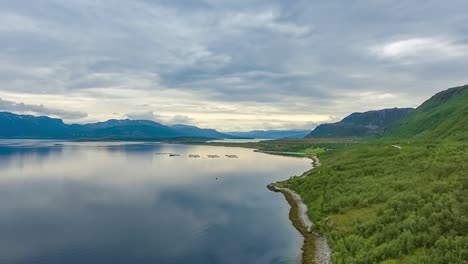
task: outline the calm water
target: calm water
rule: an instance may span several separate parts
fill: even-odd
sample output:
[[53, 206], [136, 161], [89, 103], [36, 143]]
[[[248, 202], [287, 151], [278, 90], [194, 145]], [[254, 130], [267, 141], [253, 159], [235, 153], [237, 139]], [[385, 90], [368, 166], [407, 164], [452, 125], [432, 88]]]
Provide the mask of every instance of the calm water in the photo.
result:
[[[295, 263], [300, 255], [302, 239], [288, 219], [289, 207], [283, 197], [266, 189], [268, 183], [301, 173], [310, 168], [310, 160], [267, 155], [239, 148], [133, 143], [77, 143], [33, 141], [0, 141], [0, 263], [54, 264], [59, 263], [204, 263]], [[239, 159], [225, 159], [224, 154], [237, 154]], [[220, 159], [207, 159], [206, 154], [218, 154]], [[180, 153], [181, 157], [171, 157], [159, 153]], [[187, 154], [199, 154], [203, 158], [189, 159]]]

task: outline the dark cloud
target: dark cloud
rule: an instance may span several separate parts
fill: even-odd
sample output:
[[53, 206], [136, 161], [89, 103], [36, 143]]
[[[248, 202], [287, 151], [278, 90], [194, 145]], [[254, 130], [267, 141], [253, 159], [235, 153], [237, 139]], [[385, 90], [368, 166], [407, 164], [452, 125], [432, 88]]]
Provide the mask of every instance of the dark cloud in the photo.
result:
[[[15, 94], [16, 98], [22, 94], [41, 94], [82, 97], [84, 103], [93, 100], [103, 103], [86, 105], [91, 117], [112, 116], [113, 112], [125, 113], [160, 112], [154, 108], [140, 109], [137, 102], [153, 98], [168, 107], [173, 106], [178, 113], [162, 113], [167, 116], [191, 115], [193, 108], [183, 108], [179, 103], [179, 95], [184, 93], [184, 104], [201, 105], [196, 120], [204, 114], [203, 110], [214, 104], [229, 104], [240, 108], [244, 105], [258, 103], [258, 108], [268, 106], [293, 115], [307, 112], [341, 116], [352, 111], [361, 111], [386, 106], [405, 106], [417, 104], [439, 90], [468, 82], [466, 75], [468, 68], [468, 2], [463, 0], [435, 1], [359, 0], [355, 1], [265, 0], [208, 0], [68, 1], [46, 0], [40, 2], [0, 0], [0, 92]], [[129, 97], [121, 110], [111, 107]], [[136, 90], [145, 91], [140, 98]], [[50, 102], [37, 100], [37, 104]]]

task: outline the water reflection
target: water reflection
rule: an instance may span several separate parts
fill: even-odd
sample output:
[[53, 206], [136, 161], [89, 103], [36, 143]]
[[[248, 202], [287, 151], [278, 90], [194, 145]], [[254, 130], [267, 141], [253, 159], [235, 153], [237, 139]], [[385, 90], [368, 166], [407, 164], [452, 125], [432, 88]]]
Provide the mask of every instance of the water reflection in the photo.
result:
[[[291, 225], [287, 217], [289, 208], [281, 196], [266, 190], [265, 185], [288, 175], [300, 174], [311, 166], [308, 160], [271, 156], [244, 149], [194, 146], [136, 143], [97, 143], [35, 142], [29, 146], [0, 142], [0, 263], [201, 263], [294, 263], [300, 254], [301, 238]], [[181, 157], [171, 157], [154, 153], [180, 153]], [[225, 154], [237, 154], [239, 159], [223, 158]], [[189, 159], [188, 154], [200, 154], [203, 158]], [[219, 154], [220, 159], [205, 158], [209, 154]]]

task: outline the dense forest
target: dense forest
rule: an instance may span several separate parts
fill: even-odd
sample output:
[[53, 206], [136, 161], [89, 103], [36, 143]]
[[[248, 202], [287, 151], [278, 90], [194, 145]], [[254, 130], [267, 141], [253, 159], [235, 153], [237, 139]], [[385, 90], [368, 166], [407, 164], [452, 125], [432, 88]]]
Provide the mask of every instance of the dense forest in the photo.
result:
[[320, 158], [322, 165], [300, 177], [292, 177], [290, 180], [276, 184], [288, 187], [299, 193], [308, 207], [310, 216], [319, 231], [327, 237], [332, 250], [332, 263], [468, 263], [468, 86], [449, 89], [436, 95], [421, 106], [412, 114], [392, 127], [383, 138], [374, 139], [334, 141], [281, 141], [257, 146], [264, 149], [276, 149], [287, 151], [315, 152]]
[[302, 178], [296, 176], [284, 184], [299, 193], [309, 208], [310, 216], [321, 232], [327, 236], [332, 247], [334, 263], [375, 263], [386, 260], [384, 263], [465, 263], [468, 259], [468, 175], [468, 145], [450, 144], [437, 145], [408, 143], [399, 148], [385, 144], [356, 144], [337, 151], [321, 154], [322, 165]]

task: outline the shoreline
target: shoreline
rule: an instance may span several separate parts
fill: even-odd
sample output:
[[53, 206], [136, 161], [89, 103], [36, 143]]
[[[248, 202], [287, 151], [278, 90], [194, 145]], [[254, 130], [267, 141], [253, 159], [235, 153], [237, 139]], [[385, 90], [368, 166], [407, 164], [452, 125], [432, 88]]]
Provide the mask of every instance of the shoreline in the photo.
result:
[[[308, 209], [299, 194], [288, 188], [281, 188], [276, 186], [275, 183], [271, 183], [267, 187], [270, 191], [282, 193], [290, 206], [289, 218], [295, 228], [303, 237], [304, 241], [302, 247], [302, 254], [300, 263], [305, 264], [313, 263], [318, 264], [331, 264], [331, 252], [326, 239], [315, 231], [313, 229], [313, 223], [310, 219], [307, 213]], [[312, 159], [313, 169], [320, 165], [320, 161], [316, 156], [310, 158]], [[305, 176], [306, 172], [300, 177]]]

